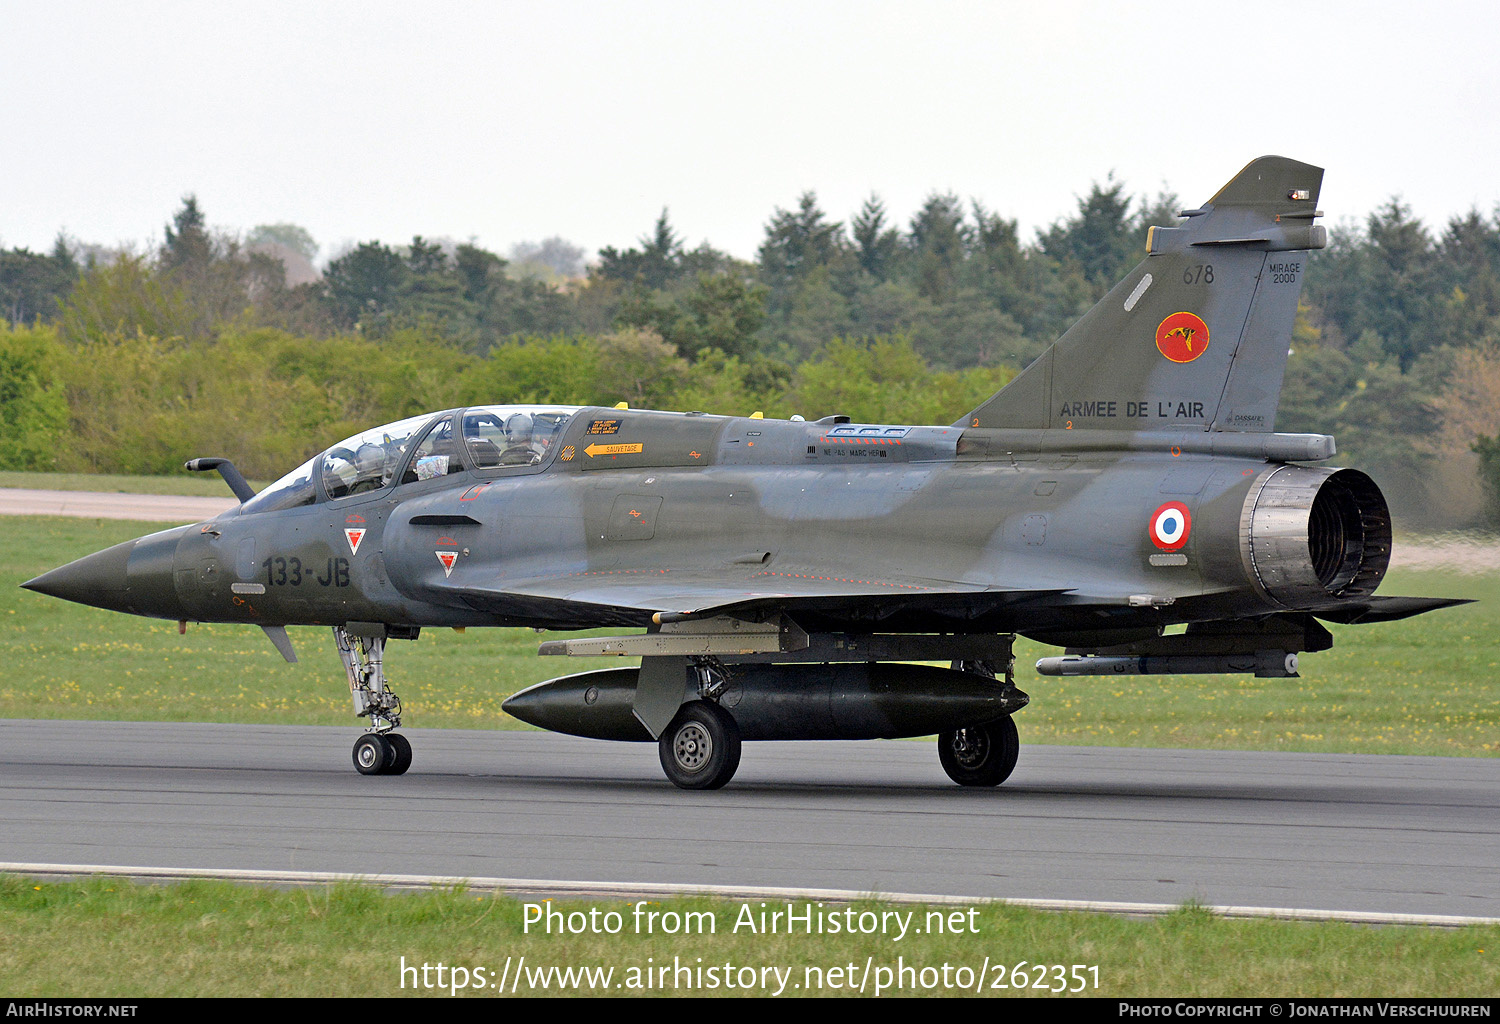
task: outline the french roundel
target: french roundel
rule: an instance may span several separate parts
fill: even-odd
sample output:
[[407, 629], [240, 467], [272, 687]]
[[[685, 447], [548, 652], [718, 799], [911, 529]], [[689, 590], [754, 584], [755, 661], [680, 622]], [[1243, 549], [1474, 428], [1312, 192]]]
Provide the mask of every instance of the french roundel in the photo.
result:
[[1149, 532], [1152, 540], [1158, 548], [1167, 551], [1176, 551], [1184, 546], [1189, 536], [1191, 528], [1191, 516], [1187, 507], [1180, 502], [1170, 502], [1159, 507], [1151, 516]]

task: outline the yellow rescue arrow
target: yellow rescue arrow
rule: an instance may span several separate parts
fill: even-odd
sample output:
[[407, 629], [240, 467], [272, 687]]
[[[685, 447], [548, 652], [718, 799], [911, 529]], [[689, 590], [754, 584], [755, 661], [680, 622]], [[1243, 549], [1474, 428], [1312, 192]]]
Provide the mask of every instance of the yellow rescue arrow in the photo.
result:
[[643, 452], [644, 443], [624, 444], [612, 444], [604, 445], [592, 443], [584, 449], [587, 455], [592, 458], [601, 455], [634, 454]]

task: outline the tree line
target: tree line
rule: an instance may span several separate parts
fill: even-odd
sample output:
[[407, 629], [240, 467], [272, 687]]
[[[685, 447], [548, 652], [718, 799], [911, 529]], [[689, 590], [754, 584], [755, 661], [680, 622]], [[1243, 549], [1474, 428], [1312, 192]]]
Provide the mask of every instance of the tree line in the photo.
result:
[[[933, 193], [904, 225], [873, 195], [845, 221], [832, 219], [811, 191], [770, 215], [754, 261], [739, 260], [705, 243], [689, 249], [664, 212], [632, 248], [603, 248], [585, 269], [578, 249], [558, 238], [515, 248], [508, 259], [478, 246], [417, 237], [400, 246], [371, 240], [336, 256], [314, 279], [290, 284], [288, 266], [317, 252], [312, 238], [295, 225], [263, 225], [241, 239], [210, 230], [196, 199], [187, 196], [152, 253], [107, 254], [60, 239], [49, 253], [0, 250], [0, 436], [0, 467], [170, 473], [190, 454], [228, 454], [255, 476], [273, 476], [348, 432], [418, 411], [471, 402], [599, 403], [814, 417], [836, 412], [874, 421], [951, 422], [1025, 366], [1142, 257], [1147, 226], [1177, 224], [1175, 196], [1132, 197], [1119, 181], [1097, 182], [1072, 211], [1024, 242], [1015, 222], [949, 193]], [[1312, 256], [1297, 320], [1277, 429], [1335, 433], [1342, 462], [1372, 470], [1402, 514], [1423, 513], [1425, 526], [1500, 525], [1500, 217], [1470, 212], [1434, 234], [1395, 198], [1359, 222], [1335, 227], [1329, 248]]]

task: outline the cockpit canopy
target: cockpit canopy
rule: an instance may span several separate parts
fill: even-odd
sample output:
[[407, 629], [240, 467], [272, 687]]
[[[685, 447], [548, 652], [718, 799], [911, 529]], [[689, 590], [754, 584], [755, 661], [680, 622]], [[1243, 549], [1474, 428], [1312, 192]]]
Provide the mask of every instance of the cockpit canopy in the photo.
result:
[[376, 490], [389, 484], [403, 462], [411, 440], [434, 417], [428, 414], [364, 431], [328, 449], [318, 460], [323, 489], [329, 499]]
[[276, 481], [242, 506], [242, 513], [256, 513], [313, 504], [470, 470], [491, 470], [538, 465], [548, 458], [559, 436], [579, 407], [503, 405], [478, 407], [412, 417], [365, 431], [339, 442]]
[[462, 416], [464, 442], [473, 468], [480, 469], [508, 466], [538, 464], [548, 456], [569, 420], [578, 411], [576, 407], [539, 406], [533, 407], [511, 406], [491, 406], [466, 409]]

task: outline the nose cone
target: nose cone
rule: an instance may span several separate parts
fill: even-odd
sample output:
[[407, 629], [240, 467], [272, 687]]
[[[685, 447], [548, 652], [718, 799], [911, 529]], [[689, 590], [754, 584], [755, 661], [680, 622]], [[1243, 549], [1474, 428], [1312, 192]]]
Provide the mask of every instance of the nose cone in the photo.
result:
[[123, 610], [127, 584], [127, 567], [130, 554], [138, 541], [131, 540], [89, 555], [23, 583], [24, 588], [62, 599], [115, 610]]
[[188, 527], [180, 527], [119, 544], [89, 555], [23, 583], [24, 588], [58, 598], [105, 609], [170, 619], [185, 618], [175, 591], [173, 576], [173, 557], [179, 540]]

